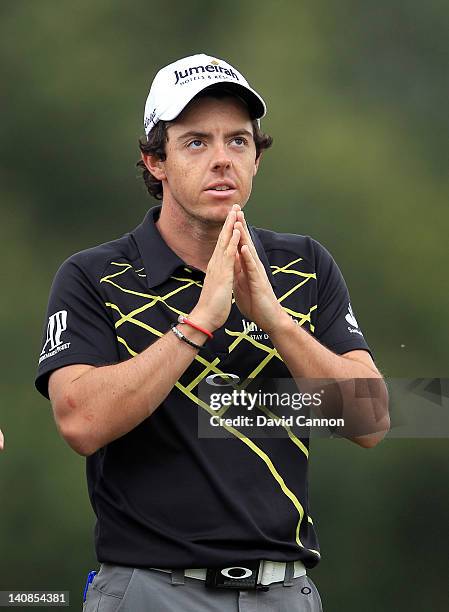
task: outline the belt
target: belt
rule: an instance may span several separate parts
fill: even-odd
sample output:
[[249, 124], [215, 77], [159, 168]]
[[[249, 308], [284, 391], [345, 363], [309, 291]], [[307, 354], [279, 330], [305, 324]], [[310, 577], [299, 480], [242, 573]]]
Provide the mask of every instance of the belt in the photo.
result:
[[[259, 562], [259, 570], [257, 583], [263, 585], [268, 585], [277, 582], [284, 581], [288, 564], [284, 562], [280, 562], [263, 560]], [[195, 579], [206, 581], [207, 568], [194, 569], [183, 569], [184, 576]], [[306, 569], [304, 565], [301, 561], [298, 560], [294, 562], [293, 575], [288, 577], [289, 579], [299, 577], [306, 574]], [[164, 572], [171, 573], [173, 570], [157, 568], [149, 568], [151, 569]], [[225, 569], [231, 569], [235, 567], [235, 564], [234, 566]]]

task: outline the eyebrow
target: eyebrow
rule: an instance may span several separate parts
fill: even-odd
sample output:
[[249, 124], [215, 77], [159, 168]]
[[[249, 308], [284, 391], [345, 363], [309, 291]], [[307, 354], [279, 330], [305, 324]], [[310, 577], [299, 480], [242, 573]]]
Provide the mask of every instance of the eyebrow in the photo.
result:
[[[193, 137], [202, 138], [209, 138], [213, 135], [210, 133], [202, 132], [200, 131], [192, 130], [184, 133], [180, 135], [177, 139], [178, 141], [183, 140], [187, 138]], [[224, 134], [225, 138], [236, 136], [245, 135], [253, 139], [253, 134], [249, 131], [245, 129], [235, 130], [231, 132]]]

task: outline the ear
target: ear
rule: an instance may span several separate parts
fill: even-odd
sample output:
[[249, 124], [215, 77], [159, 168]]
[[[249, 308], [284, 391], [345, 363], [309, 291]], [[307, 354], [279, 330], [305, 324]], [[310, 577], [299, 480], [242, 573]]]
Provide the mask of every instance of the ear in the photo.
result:
[[154, 155], [152, 155], [141, 153], [141, 158], [146, 167], [149, 171], [156, 179], [161, 181], [166, 179], [165, 166], [164, 162]]
[[254, 171], [253, 172], [253, 176], [256, 176], [263, 153], [262, 151], [259, 156], [255, 161]]

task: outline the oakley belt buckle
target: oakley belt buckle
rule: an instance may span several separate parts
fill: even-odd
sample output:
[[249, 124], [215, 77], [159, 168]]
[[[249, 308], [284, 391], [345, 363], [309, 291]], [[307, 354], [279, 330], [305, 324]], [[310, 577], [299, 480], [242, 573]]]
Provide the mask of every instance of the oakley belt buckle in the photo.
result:
[[206, 579], [205, 586], [209, 588], [216, 588], [244, 590], [256, 590], [258, 587], [257, 583], [260, 561], [244, 561], [223, 567], [215, 568], [207, 568]]

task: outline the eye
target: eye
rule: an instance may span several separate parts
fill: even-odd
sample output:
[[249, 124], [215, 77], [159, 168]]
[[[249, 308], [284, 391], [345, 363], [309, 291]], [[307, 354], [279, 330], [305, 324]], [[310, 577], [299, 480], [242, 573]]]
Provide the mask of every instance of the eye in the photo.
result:
[[202, 143], [203, 144], [201, 140], [197, 139], [191, 141], [188, 145], [189, 148], [197, 149], [201, 147]]
[[233, 139], [236, 144], [240, 147], [241, 147], [247, 144], [248, 141], [243, 137], [238, 136]]

